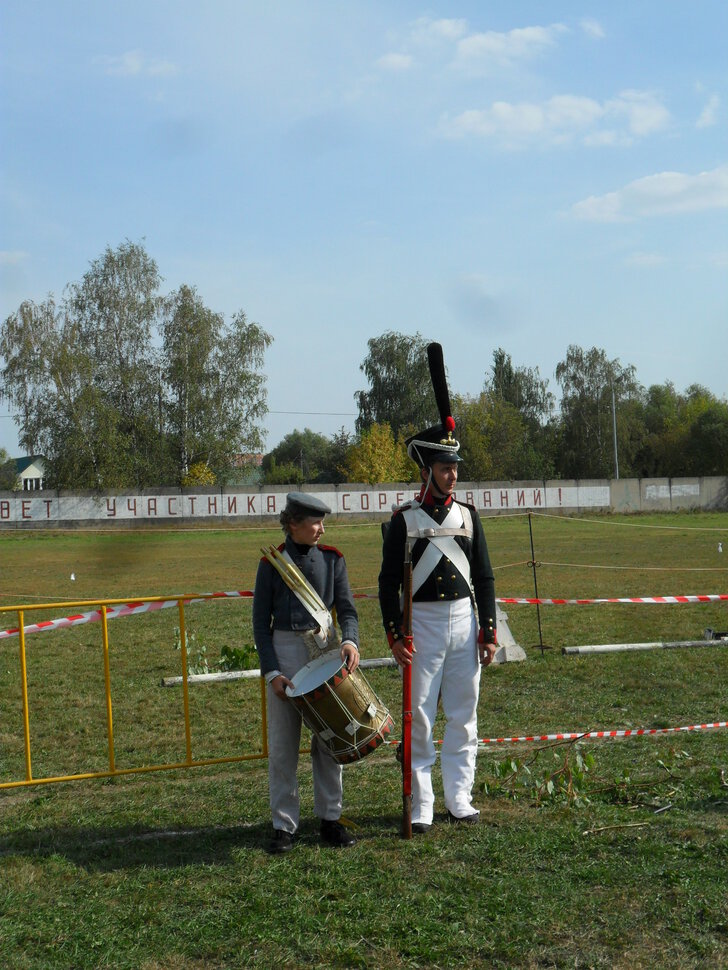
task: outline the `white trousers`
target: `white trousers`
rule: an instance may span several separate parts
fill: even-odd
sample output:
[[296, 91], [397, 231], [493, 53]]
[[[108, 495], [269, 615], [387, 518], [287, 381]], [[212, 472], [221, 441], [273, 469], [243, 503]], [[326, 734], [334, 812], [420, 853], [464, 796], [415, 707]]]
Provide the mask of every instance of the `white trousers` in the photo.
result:
[[476, 616], [469, 600], [414, 603], [412, 620], [415, 651], [412, 667], [412, 729], [411, 752], [412, 774], [412, 822], [432, 823], [434, 810], [432, 768], [436, 758], [433, 731], [440, 695], [446, 721], [441, 749], [441, 766], [445, 806], [455, 817], [462, 817], [476, 813], [471, 801], [477, 751], [477, 709], [480, 679]]
[[[269, 796], [274, 828], [293, 833], [297, 830], [300, 818], [300, 801], [297, 774], [302, 722], [300, 713], [291, 701], [278, 698], [269, 685], [267, 691], [267, 712], [269, 783]], [[338, 820], [342, 810], [342, 768], [329, 753], [327, 748], [312, 734], [311, 745], [315, 813], [320, 819]], [[308, 651], [301, 637], [290, 631], [274, 631], [274, 643], [279, 669], [290, 680], [309, 660]]]

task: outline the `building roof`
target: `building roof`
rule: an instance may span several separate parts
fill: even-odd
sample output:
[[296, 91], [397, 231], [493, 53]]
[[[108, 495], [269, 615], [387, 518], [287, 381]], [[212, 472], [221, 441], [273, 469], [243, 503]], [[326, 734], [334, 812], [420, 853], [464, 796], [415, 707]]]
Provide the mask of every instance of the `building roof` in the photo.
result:
[[45, 460], [42, 455], [34, 455], [32, 456], [26, 456], [14, 459], [16, 467], [17, 474], [21, 474], [30, 466], [40, 460], [41, 462]]

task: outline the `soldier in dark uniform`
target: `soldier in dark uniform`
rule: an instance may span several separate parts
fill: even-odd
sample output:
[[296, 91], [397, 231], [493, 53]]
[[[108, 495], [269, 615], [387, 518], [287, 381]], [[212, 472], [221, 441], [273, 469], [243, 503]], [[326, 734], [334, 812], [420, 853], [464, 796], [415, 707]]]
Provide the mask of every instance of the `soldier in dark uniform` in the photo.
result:
[[[412, 708], [411, 755], [412, 777], [412, 831], [426, 832], [433, 822], [434, 798], [431, 774], [436, 755], [432, 732], [440, 696], [446, 720], [441, 753], [441, 765], [445, 804], [450, 822], [476, 823], [480, 813], [471, 803], [477, 750], [477, 708], [481, 667], [490, 664], [496, 652], [496, 618], [494, 579], [482, 526], [476, 508], [455, 501], [459, 442], [453, 438], [454, 422], [449, 415], [442, 423], [407, 439], [408, 454], [420, 465], [422, 485], [418, 498], [396, 510], [385, 534], [379, 585], [379, 597], [385, 630], [393, 653], [400, 666], [412, 664]], [[402, 637], [401, 594], [406, 542], [410, 544], [413, 569], [412, 651], [408, 650]]]
[[[301, 731], [301, 715], [285, 692], [296, 672], [311, 659], [301, 634], [316, 628], [316, 622], [265, 557], [258, 566], [253, 603], [253, 630], [262, 673], [267, 682], [267, 717], [269, 760], [269, 792], [274, 832], [269, 851], [279, 853], [290, 850], [299, 824], [299, 798], [297, 770]], [[335, 547], [319, 545], [319, 540], [324, 533], [323, 516], [332, 510], [313, 496], [298, 492], [288, 493], [286, 507], [279, 517], [287, 539], [278, 549], [288, 555], [330, 610], [334, 607], [342, 635], [341, 657], [351, 671], [358, 667], [358, 617], [349, 583], [344, 557]], [[357, 841], [339, 821], [342, 809], [342, 768], [313, 734], [311, 744], [315, 813], [321, 820], [321, 839], [329, 845], [350, 846]]]

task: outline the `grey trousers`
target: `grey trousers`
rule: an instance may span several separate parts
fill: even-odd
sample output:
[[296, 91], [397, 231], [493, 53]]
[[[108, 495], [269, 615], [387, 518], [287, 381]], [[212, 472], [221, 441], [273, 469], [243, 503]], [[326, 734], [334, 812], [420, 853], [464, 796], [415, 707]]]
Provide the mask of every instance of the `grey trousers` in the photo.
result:
[[[269, 685], [267, 691], [267, 719], [269, 762], [269, 793], [273, 827], [292, 833], [297, 830], [300, 818], [300, 801], [297, 773], [302, 721], [300, 713], [291, 701], [278, 698]], [[342, 768], [315, 736], [311, 734], [311, 754], [314, 796], [314, 812], [321, 819], [338, 820], [342, 810]], [[274, 631], [274, 643], [279, 669], [290, 680], [309, 660], [308, 651], [301, 637], [295, 633], [286, 631]]]

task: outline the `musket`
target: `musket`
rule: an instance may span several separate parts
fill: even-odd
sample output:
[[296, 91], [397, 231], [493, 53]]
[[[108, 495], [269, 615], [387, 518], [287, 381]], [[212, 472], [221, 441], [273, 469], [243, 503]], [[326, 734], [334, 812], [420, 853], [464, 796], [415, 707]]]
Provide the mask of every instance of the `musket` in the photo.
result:
[[[411, 757], [412, 699], [411, 682], [412, 668], [411, 663], [402, 667], [402, 726], [402, 734], [401, 751], [403, 808], [402, 821], [402, 836], [406, 839], [412, 839], [412, 780]], [[402, 587], [403, 593], [403, 617], [402, 630], [405, 647], [412, 653], [413, 647], [412, 622], [412, 561], [409, 539], [406, 537]]]

